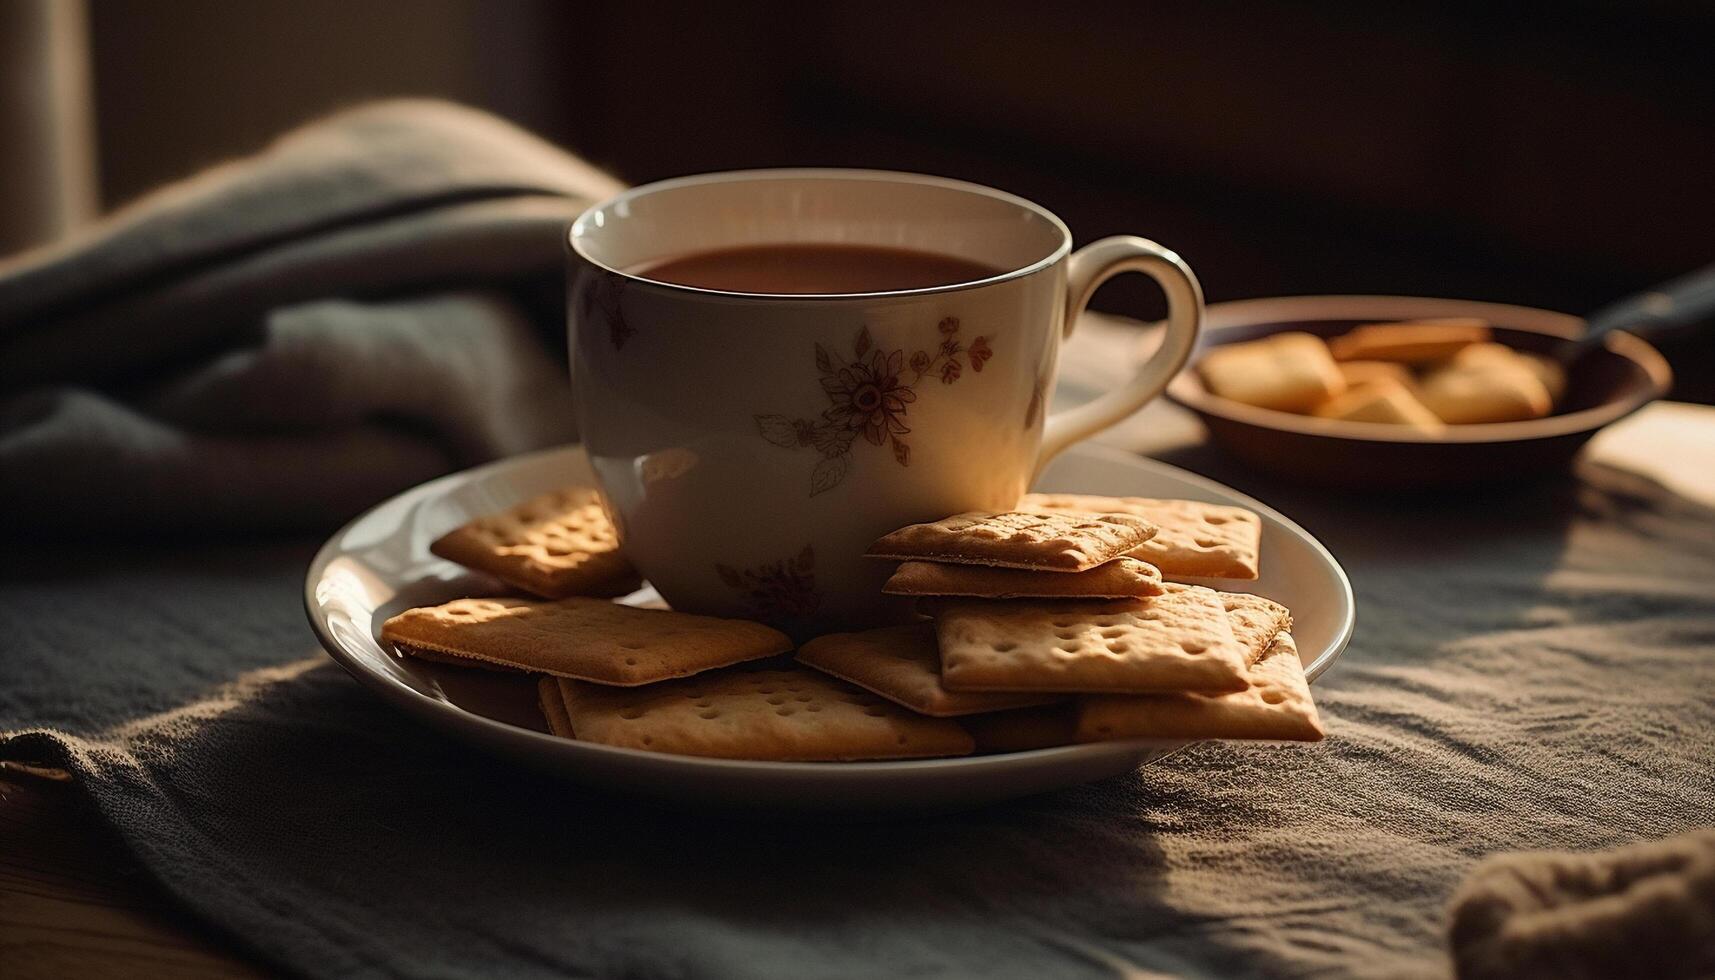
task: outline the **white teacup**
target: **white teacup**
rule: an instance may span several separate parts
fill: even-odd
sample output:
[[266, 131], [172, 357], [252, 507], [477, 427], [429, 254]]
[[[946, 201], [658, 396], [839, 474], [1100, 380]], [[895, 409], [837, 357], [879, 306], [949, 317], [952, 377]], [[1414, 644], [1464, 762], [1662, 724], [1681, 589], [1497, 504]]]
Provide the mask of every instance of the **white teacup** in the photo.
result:
[[[1163, 389], [1191, 352], [1203, 316], [1200, 284], [1176, 254], [1140, 237], [1113, 237], [1074, 251], [1065, 223], [1036, 204], [978, 185], [918, 175], [854, 170], [779, 170], [703, 175], [637, 187], [587, 211], [570, 228], [572, 373], [581, 433], [629, 558], [675, 609], [764, 619], [799, 634], [902, 618], [910, 607], [879, 592], [892, 566], [861, 557], [873, 540], [898, 527], [967, 511], [1009, 508], [1054, 454], [1135, 412]], [[654, 281], [634, 271], [673, 257], [723, 248], [786, 242], [888, 246], [955, 256], [1005, 270], [988, 278], [938, 287], [837, 295], [734, 293]], [[1060, 344], [1097, 285], [1125, 270], [1146, 273], [1167, 293], [1169, 312], [1165, 342], [1126, 385], [1076, 409], [1047, 416]]]

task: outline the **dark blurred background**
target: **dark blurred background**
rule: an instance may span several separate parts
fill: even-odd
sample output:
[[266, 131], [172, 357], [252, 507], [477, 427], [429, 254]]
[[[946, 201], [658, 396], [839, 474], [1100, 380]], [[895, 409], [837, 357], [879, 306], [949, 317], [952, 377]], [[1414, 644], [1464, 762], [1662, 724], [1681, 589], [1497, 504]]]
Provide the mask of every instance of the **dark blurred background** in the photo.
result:
[[[1294, 293], [1407, 293], [1501, 300], [1577, 312], [1715, 260], [1715, 4], [1661, 0], [1473, 3], [1088, 2], [668, 4], [642, 0], [594, 5], [530, 0], [175, 0], [89, 0], [86, 11], [98, 200], [111, 206], [185, 171], [255, 148], [277, 131], [334, 107], [375, 96], [428, 93], [477, 104], [523, 123], [633, 182], [721, 168], [793, 165], [867, 165], [957, 176], [1015, 191], [1060, 212], [1082, 241], [1117, 232], [1143, 233], [1180, 251], [1199, 273], [1211, 300]], [[1148, 316], [1157, 300], [1137, 283], [1116, 283], [1097, 305]], [[1676, 356], [1685, 383], [1707, 389], [1702, 347]]]

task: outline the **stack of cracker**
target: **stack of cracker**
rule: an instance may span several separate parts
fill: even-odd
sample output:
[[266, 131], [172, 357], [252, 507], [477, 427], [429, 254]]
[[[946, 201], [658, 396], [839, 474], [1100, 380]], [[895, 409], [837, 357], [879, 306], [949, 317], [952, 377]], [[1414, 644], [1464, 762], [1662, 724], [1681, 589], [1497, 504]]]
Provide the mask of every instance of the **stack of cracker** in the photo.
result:
[[933, 622], [821, 637], [800, 649], [798, 660], [930, 717], [959, 717], [982, 750], [1003, 751], [1124, 738], [1190, 739], [1209, 738], [1319, 740], [1323, 732], [1291, 636], [1289, 610], [1263, 597], [1168, 581], [1167, 577], [1255, 579], [1259, 571], [1260, 521], [1242, 508], [1194, 502], [1073, 495], [1029, 495], [1014, 512], [966, 514], [901, 529], [876, 541], [869, 555], [901, 563], [883, 591], [917, 597]]
[[759, 760], [818, 761], [920, 758], [1123, 738], [1319, 738], [1322, 732], [1289, 634], [1287, 610], [1261, 597], [1168, 581], [1172, 577], [1256, 578], [1261, 523], [1248, 510], [1186, 501], [1032, 495], [1012, 512], [964, 515], [899, 530], [879, 540], [870, 554], [901, 562], [884, 591], [921, 598], [935, 619], [809, 640], [791, 660], [792, 640], [765, 624], [612, 602], [638, 583], [593, 490], [574, 487], [472, 522], [435, 541], [431, 550], [531, 594], [473, 597], [406, 611], [386, 621], [381, 634], [403, 656], [534, 675], [547, 729], [563, 737], [646, 751]]
[[619, 549], [617, 535], [592, 488], [569, 488], [468, 523], [432, 543], [433, 553], [492, 576], [525, 595], [467, 598], [406, 611], [385, 622], [381, 636], [403, 655], [463, 666], [538, 674], [537, 693], [549, 730], [561, 736], [646, 751], [759, 760], [823, 761], [961, 755], [973, 751], [973, 737], [956, 723], [908, 712], [870, 693], [783, 659], [794, 647], [788, 636], [763, 624], [616, 603], [606, 598], [632, 592], [640, 580]]
[[1448, 318], [1394, 323], [1364, 324], [1327, 341], [1307, 333], [1285, 332], [1248, 342], [1222, 345], [1210, 350], [1197, 367], [1207, 387], [1216, 395], [1254, 406], [1332, 419], [1402, 425], [1430, 435], [1443, 431], [1446, 425], [1519, 421], [1547, 416], [1564, 393], [1566, 378], [1563, 368], [1551, 358], [1493, 343], [1491, 326], [1478, 318]]

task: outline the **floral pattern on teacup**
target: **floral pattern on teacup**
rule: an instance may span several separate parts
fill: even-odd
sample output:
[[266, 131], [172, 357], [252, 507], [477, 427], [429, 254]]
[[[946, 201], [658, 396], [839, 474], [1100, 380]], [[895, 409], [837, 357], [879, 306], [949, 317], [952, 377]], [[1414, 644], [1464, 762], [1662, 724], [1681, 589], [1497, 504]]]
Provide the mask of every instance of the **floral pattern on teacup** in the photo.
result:
[[822, 595], [816, 584], [814, 573], [815, 556], [813, 546], [807, 545], [794, 557], [766, 563], [746, 569], [737, 569], [718, 562], [715, 566], [716, 573], [727, 586], [738, 592], [749, 609], [759, 619], [772, 622], [790, 622], [810, 619], [820, 607]]
[[815, 344], [815, 362], [821, 385], [831, 404], [816, 419], [775, 414], [753, 416], [763, 439], [782, 448], [814, 448], [822, 457], [811, 471], [810, 496], [835, 488], [849, 472], [853, 450], [859, 437], [875, 447], [889, 446], [897, 465], [910, 466], [911, 448], [905, 437], [912, 431], [906, 421], [910, 405], [918, 399], [916, 387], [926, 376], [936, 376], [947, 386], [959, 380], [967, 363], [978, 374], [994, 353], [985, 336], [976, 336], [967, 345], [959, 337], [961, 325], [957, 317], [944, 317], [937, 326], [942, 339], [935, 348], [918, 349], [907, 359], [902, 348], [886, 352], [876, 346], [867, 326], [861, 327], [853, 342], [853, 359], [848, 361], [819, 342]]
[[598, 317], [607, 324], [609, 339], [616, 351], [621, 350], [636, 330], [626, 320], [622, 307], [623, 278], [612, 273], [598, 272], [589, 275], [583, 283], [577, 296], [580, 316], [588, 321]]

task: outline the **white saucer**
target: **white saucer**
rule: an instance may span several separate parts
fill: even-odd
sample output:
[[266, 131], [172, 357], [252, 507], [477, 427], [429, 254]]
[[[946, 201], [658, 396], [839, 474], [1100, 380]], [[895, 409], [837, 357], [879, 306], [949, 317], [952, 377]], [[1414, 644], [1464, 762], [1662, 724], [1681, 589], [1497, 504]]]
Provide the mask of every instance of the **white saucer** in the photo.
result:
[[[304, 603], [313, 628], [329, 655], [384, 699], [449, 734], [478, 742], [525, 762], [604, 788], [693, 804], [855, 813], [919, 811], [967, 806], [1051, 790], [1126, 772], [1161, 758], [1185, 742], [1129, 741], [950, 759], [857, 763], [747, 762], [659, 754], [562, 739], [547, 733], [536, 704], [533, 678], [399, 657], [377, 640], [381, 622], [404, 608], [505, 591], [497, 582], [430, 555], [429, 542], [468, 520], [569, 482], [592, 479], [582, 449], [569, 447], [511, 458], [431, 481], [380, 504], [337, 533], [320, 549], [307, 574]], [[1223, 584], [1270, 597], [1293, 609], [1293, 633], [1312, 682], [1336, 660], [1354, 630], [1354, 600], [1348, 578], [1326, 549], [1302, 529], [1265, 505], [1216, 483], [1158, 462], [1097, 447], [1080, 446], [1058, 458], [1039, 482], [1038, 490], [1190, 499], [1241, 505], [1260, 513], [1263, 522], [1262, 577], [1254, 583]], [[649, 601], [654, 593], [647, 589], [626, 601]]]

